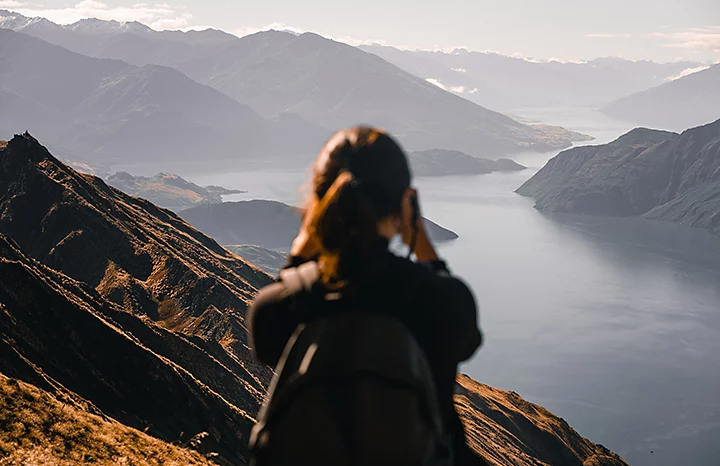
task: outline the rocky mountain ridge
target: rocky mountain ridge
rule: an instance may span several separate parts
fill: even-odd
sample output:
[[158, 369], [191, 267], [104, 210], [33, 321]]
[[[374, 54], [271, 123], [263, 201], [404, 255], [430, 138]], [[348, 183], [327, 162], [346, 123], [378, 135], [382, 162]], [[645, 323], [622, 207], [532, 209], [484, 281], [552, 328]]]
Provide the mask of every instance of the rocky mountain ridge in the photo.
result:
[[[183, 464], [248, 464], [248, 434], [273, 371], [254, 362], [247, 345], [244, 311], [258, 288], [270, 282], [269, 276], [223, 248], [172, 213], [107, 186], [101, 179], [76, 172], [61, 163], [28, 134], [0, 144], [0, 383], [0, 398], [13, 397], [0, 405], [0, 452], [2, 460], [27, 461], [29, 457], [47, 464], [66, 464], [79, 458], [109, 463], [168, 464], [170, 459]], [[457, 402], [470, 433], [471, 446], [493, 465], [624, 466], [622, 459], [577, 435], [566, 423], [514, 394], [491, 389], [461, 377]], [[196, 449], [200, 455], [174, 447], [170, 443]], [[28, 416], [17, 417], [18, 408]]]

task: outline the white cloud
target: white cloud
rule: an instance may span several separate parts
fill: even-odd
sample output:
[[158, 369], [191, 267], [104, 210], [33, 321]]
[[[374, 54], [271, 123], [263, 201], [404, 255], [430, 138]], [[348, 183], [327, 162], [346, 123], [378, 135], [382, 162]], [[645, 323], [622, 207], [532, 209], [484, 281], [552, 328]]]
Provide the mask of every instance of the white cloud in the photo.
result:
[[25, 4], [21, 2], [13, 0], [0, 0], [0, 8], [18, 8], [24, 6]]
[[467, 70], [463, 68], [452, 68], [451, 70], [456, 72], [463, 73], [467, 73]]
[[688, 68], [682, 71], [678, 74], [674, 76], [667, 78], [666, 81], [673, 81], [684, 77], [710, 68], [710, 66], [701, 66], [693, 68]]
[[426, 78], [426, 81], [446, 91], [452, 92], [457, 94], [461, 94], [465, 93], [466, 89], [464, 86], [448, 86], [444, 84], [440, 81], [434, 78]]
[[685, 31], [672, 33], [656, 33], [651, 36], [671, 40], [663, 45], [666, 47], [681, 48], [691, 50], [709, 50], [715, 52], [720, 52], [720, 32], [711, 32], [707, 30], [703, 32], [696, 30], [689, 30]]
[[470, 93], [468, 94], [474, 94], [478, 92], [479, 92], [478, 88], [474, 88], [468, 92]]
[[448, 89], [443, 83], [438, 80], [434, 78], [426, 78], [426, 81], [442, 89], [447, 91]]
[[592, 33], [588, 34], [585, 34], [585, 37], [592, 38], [628, 38], [633, 37], [633, 34], [625, 33]]
[[[51, 9], [33, 6], [26, 4], [11, 7], [20, 14], [33, 17], [43, 17], [59, 24], [69, 24], [85, 18], [95, 18], [103, 20], [115, 20], [120, 22], [137, 21], [159, 30], [166, 29], [177, 29], [189, 27], [192, 14], [177, 10], [166, 3], [138, 3], [128, 7], [111, 7], [104, 3], [94, 0], [83, 0], [73, 6]], [[14, 0], [0, 0], [0, 7], [4, 3], [19, 3]]]

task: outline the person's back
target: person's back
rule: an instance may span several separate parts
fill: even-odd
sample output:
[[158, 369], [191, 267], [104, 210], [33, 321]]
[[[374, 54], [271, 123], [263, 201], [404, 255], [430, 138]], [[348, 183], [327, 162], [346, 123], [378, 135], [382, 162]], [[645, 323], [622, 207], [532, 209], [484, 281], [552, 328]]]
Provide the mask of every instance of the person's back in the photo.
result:
[[[384, 133], [364, 127], [340, 133], [331, 140], [319, 157], [315, 170], [315, 199], [311, 197], [301, 231], [293, 245], [291, 257], [278, 282], [261, 291], [250, 311], [250, 328], [254, 351], [261, 361], [275, 367], [300, 324], [310, 324], [353, 309], [393, 318], [402, 323], [420, 347], [429, 366], [434, 387], [432, 391], [445, 430], [451, 434], [456, 464], [484, 464], [470, 453], [465, 444], [462, 426], [453, 406], [453, 394], [458, 363], [469, 358], [481, 343], [480, 333], [477, 327], [476, 306], [471, 292], [461, 281], [451, 276], [436, 254], [425, 233], [422, 222], [411, 199], [418, 194], [410, 187], [410, 176], [405, 156], [396, 144]], [[401, 233], [404, 241], [413, 247], [419, 263], [395, 256], [388, 249], [388, 238]], [[317, 270], [314, 278], [300, 280], [302, 286], [297, 286], [295, 268], [303, 263], [306, 270], [309, 264]]]

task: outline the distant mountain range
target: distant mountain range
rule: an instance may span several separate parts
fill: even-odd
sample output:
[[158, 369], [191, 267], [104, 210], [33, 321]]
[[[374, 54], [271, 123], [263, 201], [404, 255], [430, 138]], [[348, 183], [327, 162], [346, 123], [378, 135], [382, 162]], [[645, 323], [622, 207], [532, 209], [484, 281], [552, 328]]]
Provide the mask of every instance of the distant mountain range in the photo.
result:
[[519, 194], [533, 197], [537, 200], [536, 208], [543, 211], [613, 216], [642, 216], [708, 229], [720, 235], [720, 120], [713, 123], [686, 131], [681, 134], [639, 128], [606, 145], [576, 148], [563, 152], [553, 159], [531, 179], [518, 189]]
[[604, 107], [602, 111], [611, 117], [629, 121], [636, 124], [665, 130], [680, 131], [712, 122], [720, 118], [720, 63], [701, 71], [689, 75], [648, 90], [622, 98]]
[[[272, 375], [271, 369], [256, 362], [250, 352], [244, 311], [259, 288], [272, 281], [268, 275], [223, 248], [172, 213], [110, 187], [97, 177], [76, 172], [59, 161], [28, 134], [0, 144], [0, 394], [0, 455], [13, 464], [72, 464], [92, 462], [100, 464], [249, 464], [248, 436]], [[578, 435], [564, 420], [510, 392], [493, 389], [460, 375], [456, 404], [468, 431], [469, 445], [493, 464], [573, 466], [628, 466], [620, 457]]]
[[[66, 50], [48, 49], [33, 42], [33, 59], [39, 63], [69, 63], [53, 82], [73, 82], [74, 91], [63, 101], [74, 112], [62, 114], [76, 133], [63, 146], [70, 151], [118, 160], [128, 149], [122, 141], [162, 142], [175, 145], [165, 150], [181, 156], [201, 152], [218, 159], [241, 155], [261, 158], [267, 151], [307, 155], [318, 150], [317, 140], [330, 134], [330, 129], [359, 124], [374, 124], [390, 130], [409, 151], [440, 148], [464, 151], [472, 155], [494, 158], [520, 150], [546, 151], [565, 148], [582, 136], [557, 128], [543, 128], [521, 123], [445, 91], [372, 54], [310, 33], [298, 35], [273, 30], [239, 38], [213, 30], [190, 33], [154, 31], [138, 23], [120, 23], [91, 20], [65, 26], [0, 10], [0, 25], [86, 55], [85, 61], [70, 57]], [[28, 87], [0, 80], [0, 86], [36, 103], [57, 109], [32, 95], [33, 89], [43, 88], [48, 99], [58, 88], [40, 78], [52, 76], [49, 69], [16, 66], [18, 50], [31, 47], [17, 45], [0, 50], [0, 58], [13, 64], [15, 78], [27, 78]], [[85, 120], [100, 111], [98, 129]], [[24, 40], [6, 34], [0, 41], [19, 43]], [[197, 82], [158, 65], [173, 66]], [[224, 93], [211, 94], [200, 82]], [[92, 62], [86, 56], [116, 59]], [[53, 134], [43, 133], [44, 139], [53, 140]], [[158, 156], [157, 147], [146, 147]], [[237, 102], [249, 105], [258, 115]], [[108, 107], [108, 102], [117, 100], [117, 105]], [[76, 115], [76, 106], [85, 111]]]
[[412, 51], [377, 45], [360, 46], [360, 48], [376, 55], [420, 77], [427, 79], [476, 103], [500, 111], [515, 110], [530, 107], [588, 106], [595, 108], [625, 96], [660, 85], [686, 70], [696, 68], [702, 64], [695, 62], [680, 62], [660, 64], [648, 61], [632, 61], [610, 57], [579, 63], [564, 63], [556, 61], [541, 62], [483, 52], [471, 52], [460, 48], [452, 52]]
[[196, 162], [201, 158], [208, 162], [283, 154], [299, 148], [310, 154], [328, 137], [329, 131], [301, 122], [294, 124], [267, 121], [250, 108], [211, 88], [200, 84], [171, 68], [149, 65], [139, 68], [118, 60], [98, 59], [78, 54], [27, 35], [0, 28], [0, 60], [4, 65], [0, 71], [0, 103], [8, 103], [0, 108], [0, 127], [15, 128], [15, 133], [30, 128], [80, 161], [97, 165], [130, 164], [149, 161]]

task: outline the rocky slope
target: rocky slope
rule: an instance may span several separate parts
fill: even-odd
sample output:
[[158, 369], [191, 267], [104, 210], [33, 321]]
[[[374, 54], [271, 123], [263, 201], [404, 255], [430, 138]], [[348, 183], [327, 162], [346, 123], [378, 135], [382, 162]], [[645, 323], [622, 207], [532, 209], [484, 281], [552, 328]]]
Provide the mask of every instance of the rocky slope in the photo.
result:
[[[252, 201], [228, 202], [220, 204], [205, 205], [183, 210], [180, 214], [187, 222], [225, 245], [250, 244], [272, 249], [288, 250], [298, 231], [300, 224], [300, 216], [296, 208], [275, 201], [259, 200]], [[429, 236], [436, 241], [446, 241], [457, 239], [457, 234], [434, 223], [429, 220], [425, 219], [425, 223]]]
[[628, 121], [643, 126], [675, 131], [681, 131], [712, 122], [720, 118], [720, 63], [707, 69], [683, 77], [642, 92], [633, 94], [613, 102], [604, 107], [602, 111], [611, 117]]
[[459, 151], [455, 151], [435, 149], [435, 150], [418, 151], [409, 153], [408, 156], [414, 176], [433, 176], [466, 175], [486, 174], [498, 171], [520, 171], [527, 168], [509, 159], [502, 158], [497, 160], [482, 159], [474, 157]]
[[144, 198], [158, 206], [177, 211], [204, 204], [221, 203], [223, 195], [238, 194], [245, 191], [231, 190], [216, 186], [203, 187], [187, 181], [177, 175], [161, 173], [151, 177], [133, 176], [126, 172], [118, 172], [108, 177], [106, 181], [109, 185], [122, 191], [132, 196]]
[[706, 228], [720, 234], [720, 120], [713, 123], [686, 131], [680, 134], [644, 129], [636, 129], [609, 144], [572, 149], [559, 154], [518, 190], [519, 194], [536, 197], [538, 209], [547, 211], [616, 216], [639, 216], [672, 221], [687, 225]]
[[[0, 463], [71, 464], [92, 459], [100, 464], [128, 462], [136, 464], [204, 464], [206, 459], [222, 465], [248, 464], [247, 437], [271, 375], [270, 369], [254, 363], [247, 346], [244, 311], [250, 298], [271, 279], [193, 228], [172, 213], [108, 187], [101, 179], [75, 172], [57, 161], [33, 138], [26, 134], [0, 146], [0, 374]], [[457, 400], [469, 430], [473, 447], [493, 464], [576, 466], [625, 465], [620, 459], [584, 439], [553, 415], [512, 395], [459, 378], [462, 388]], [[194, 448], [199, 455], [172, 446], [167, 443]]]
[[3, 236], [0, 281], [3, 336], [0, 372], [35, 384], [44, 389], [74, 394], [120, 422], [169, 441], [185, 440], [200, 432], [210, 432], [208, 443], [228, 461], [239, 462], [247, 453], [245, 436], [264, 394], [270, 375], [269, 369], [253, 363], [248, 346], [243, 314], [256, 290], [271, 281], [267, 275], [233, 255], [171, 213], [106, 186], [100, 179], [78, 173], [58, 162], [30, 136], [15, 137], [0, 153], [0, 232]]
[[196, 452], [166, 443], [111, 419], [90, 413], [30, 384], [7, 378], [0, 374], [0, 461], [7, 465], [30, 465], [61, 466], [76, 464], [129, 464], [141, 466], [153, 464], [180, 465], [211, 465], [208, 460]]
[[479, 383], [463, 375], [458, 375], [459, 390], [456, 399], [456, 406], [463, 419], [470, 445], [492, 466], [628, 466], [624, 460], [604, 447], [593, 443], [579, 436], [563, 419], [559, 418], [540, 406], [527, 402], [516, 393], [499, 390]]
[[253, 245], [224, 245], [225, 248], [252, 263], [269, 274], [276, 277], [282, 267], [285, 263], [287, 258], [287, 253], [272, 250]]

